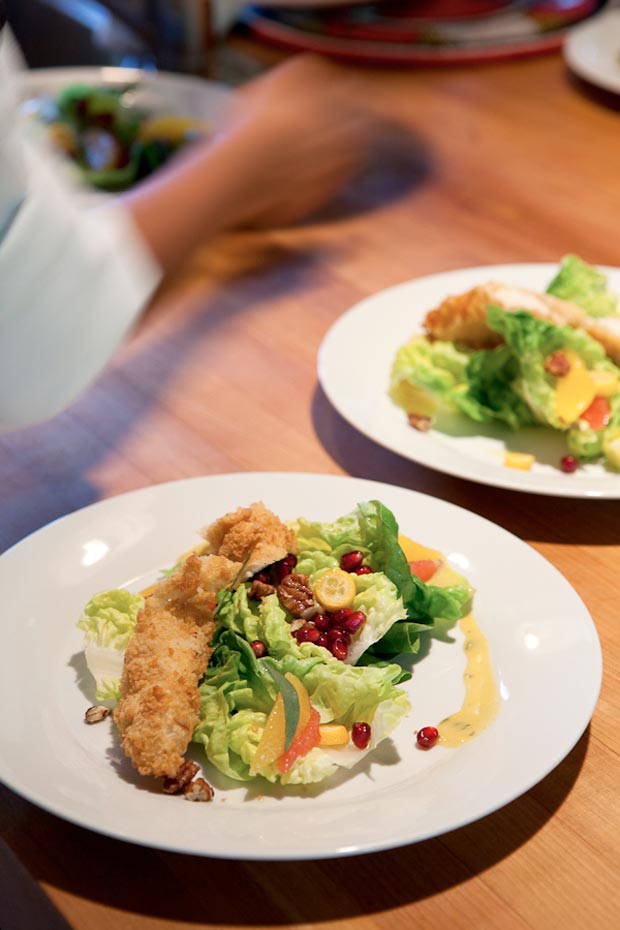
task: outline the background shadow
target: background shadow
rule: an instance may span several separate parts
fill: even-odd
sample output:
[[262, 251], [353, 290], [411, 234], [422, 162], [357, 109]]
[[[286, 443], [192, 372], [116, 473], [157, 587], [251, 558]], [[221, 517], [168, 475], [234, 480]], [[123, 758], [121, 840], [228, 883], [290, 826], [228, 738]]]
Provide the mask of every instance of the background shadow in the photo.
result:
[[[569, 796], [587, 753], [588, 735], [587, 731], [561, 764], [528, 793], [481, 820], [437, 838], [388, 851], [345, 858], [290, 862], [228, 861], [162, 852], [103, 837], [44, 813], [1, 787], [0, 826], [8, 808], [21, 808], [11, 812], [12, 832], [6, 838], [18, 857], [25, 859], [38, 880], [75, 896], [129, 912], [205, 926], [313, 924], [322, 921], [352, 918], [397, 908], [438, 894], [487, 870], [532, 840]], [[46, 849], [46, 837], [54, 835], [54, 851]], [[73, 864], [69, 874], [65, 869], [66, 862]]]
[[330, 403], [321, 387], [317, 386], [313, 400], [312, 417], [318, 439], [335, 462], [351, 476], [385, 482], [412, 489], [443, 499], [479, 514], [518, 536], [532, 541], [574, 544], [617, 545], [620, 541], [620, 501], [553, 497], [497, 488], [442, 474], [385, 449], [364, 436], [340, 416]]

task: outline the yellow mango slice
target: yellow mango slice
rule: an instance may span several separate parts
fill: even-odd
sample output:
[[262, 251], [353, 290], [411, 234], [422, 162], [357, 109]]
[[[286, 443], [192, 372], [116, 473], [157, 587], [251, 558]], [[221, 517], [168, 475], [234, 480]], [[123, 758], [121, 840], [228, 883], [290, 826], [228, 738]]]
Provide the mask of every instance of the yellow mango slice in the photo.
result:
[[510, 452], [506, 452], [504, 458], [504, 464], [509, 467], [524, 470], [530, 470], [535, 460], [535, 455], [528, 453]]
[[617, 375], [613, 372], [608, 370], [594, 370], [589, 373], [595, 385], [596, 396], [610, 397], [617, 393], [620, 387]]
[[341, 724], [324, 724], [319, 727], [320, 742], [319, 743], [320, 746], [337, 746], [346, 745], [349, 740], [349, 733], [345, 726]]
[[597, 393], [596, 387], [591, 372], [587, 369], [579, 356], [571, 350], [567, 350], [564, 354], [568, 357], [570, 364], [570, 369], [567, 374], [557, 378], [555, 403], [556, 413], [562, 424], [568, 425], [574, 423], [585, 410], [589, 407]]

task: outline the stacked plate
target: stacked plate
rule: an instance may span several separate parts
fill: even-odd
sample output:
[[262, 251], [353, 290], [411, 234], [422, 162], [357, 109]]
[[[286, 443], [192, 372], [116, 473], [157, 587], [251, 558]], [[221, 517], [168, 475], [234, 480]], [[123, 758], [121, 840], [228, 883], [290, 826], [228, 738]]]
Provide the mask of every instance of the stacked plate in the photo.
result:
[[476, 63], [544, 53], [559, 50], [569, 29], [600, 10], [606, 0], [385, 0], [381, 2], [302, 8], [297, 5], [286, 8], [251, 7], [245, 14], [245, 20], [255, 34], [273, 43], [290, 49], [312, 51], [340, 58], [379, 64], [426, 64], [431, 65]]

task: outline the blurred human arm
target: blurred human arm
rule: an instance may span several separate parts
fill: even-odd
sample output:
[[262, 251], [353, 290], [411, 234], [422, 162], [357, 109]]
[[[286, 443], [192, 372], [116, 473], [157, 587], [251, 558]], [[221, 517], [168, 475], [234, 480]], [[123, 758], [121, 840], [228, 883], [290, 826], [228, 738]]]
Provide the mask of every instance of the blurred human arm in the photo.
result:
[[50, 158], [27, 145], [18, 131], [10, 49], [0, 36], [0, 433], [39, 422], [67, 407], [98, 375], [139, 316], [163, 274], [173, 269], [197, 246], [224, 231], [255, 225], [283, 225], [312, 211], [336, 192], [364, 151], [367, 123], [351, 109], [347, 82], [336, 67], [303, 57], [274, 71], [240, 93], [229, 123], [211, 144], [197, 144], [134, 191], [97, 210], [83, 210], [71, 199]]
[[212, 143], [191, 149], [123, 199], [145, 241], [166, 271], [175, 266], [197, 243], [228, 229], [261, 226], [273, 227], [289, 225], [310, 214], [328, 201], [364, 161], [374, 123], [355, 103], [356, 77], [344, 69], [312, 56], [298, 56], [256, 80], [239, 92], [227, 126]]

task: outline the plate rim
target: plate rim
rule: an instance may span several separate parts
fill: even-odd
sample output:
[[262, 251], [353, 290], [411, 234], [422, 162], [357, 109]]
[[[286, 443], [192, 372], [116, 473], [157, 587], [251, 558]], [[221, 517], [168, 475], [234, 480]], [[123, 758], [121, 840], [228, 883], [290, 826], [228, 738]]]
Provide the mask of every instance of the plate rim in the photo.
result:
[[588, 19], [574, 28], [567, 37], [563, 46], [563, 56], [570, 69], [580, 78], [600, 89], [616, 94], [620, 94], [620, 66], [617, 77], [610, 76], [584, 62], [579, 51], [582, 41], [592, 41], [608, 25], [610, 29], [620, 26], [620, 8], [611, 6], [604, 8]]
[[542, 769], [538, 769], [508, 797], [500, 796], [494, 804], [486, 807], [483, 813], [465, 811], [459, 820], [439, 829], [430, 829], [421, 834], [395, 840], [390, 836], [351, 848], [347, 846], [324, 848], [309, 854], [302, 847], [295, 850], [284, 847], [280, 853], [263, 854], [258, 846], [242, 851], [195, 847], [163, 840], [159, 842], [121, 830], [90, 821], [53, 802], [22, 788], [3, 775], [2, 779], [10, 789], [40, 807], [69, 822], [98, 833], [146, 847], [224, 859], [242, 859], [268, 861], [284, 861], [331, 858], [369, 853], [400, 847], [425, 840], [459, 828], [490, 814], [524, 794], [545, 777], [565, 758], [581, 738], [587, 727], [598, 702], [602, 680], [602, 650], [595, 623], [586, 605], [575, 589], [555, 566], [538, 551], [503, 527], [459, 505], [404, 487], [385, 482], [336, 474], [301, 472], [262, 472], [258, 471], [216, 474], [190, 477], [150, 485], [97, 501], [53, 521], [25, 537], [0, 556], [0, 563], [17, 550], [27, 548], [33, 537], [44, 535], [54, 527], [91, 515], [97, 510], [104, 511], [113, 501], [115, 508], [130, 499], [145, 498], [166, 489], [173, 494], [178, 486], [207, 485], [214, 479], [229, 481], [233, 484], [272, 481], [306, 482], [317, 478], [330, 484], [347, 483], [355, 490], [355, 486], [371, 489], [387, 488], [409, 499], [414, 507], [416, 498], [425, 500], [426, 505], [450, 513], [460, 512], [461, 517], [484, 526], [486, 530], [495, 533], [530, 552], [539, 564], [554, 577], [579, 610], [578, 624], [585, 622], [593, 642], [591, 677], [589, 689], [591, 700], [583, 705], [579, 725], [571, 734], [570, 745], [564, 744]]

